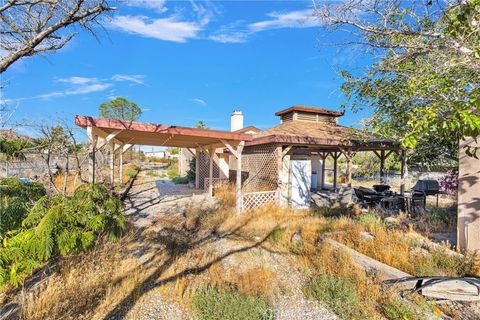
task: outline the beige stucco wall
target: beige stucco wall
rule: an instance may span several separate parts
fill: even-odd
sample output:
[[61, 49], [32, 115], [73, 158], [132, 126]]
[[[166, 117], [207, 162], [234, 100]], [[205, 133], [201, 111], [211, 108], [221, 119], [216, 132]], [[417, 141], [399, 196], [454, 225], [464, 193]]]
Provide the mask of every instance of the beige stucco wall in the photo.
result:
[[459, 161], [459, 177], [458, 200], [458, 221], [457, 244], [460, 249], [476, 250], [480, 250], [480, 160], [469, 156], [465, 152], [464, 145], [480, 147], [480, 137], [478, 137], [477, 142], [472, 138], [467, 139], [460, 144]]

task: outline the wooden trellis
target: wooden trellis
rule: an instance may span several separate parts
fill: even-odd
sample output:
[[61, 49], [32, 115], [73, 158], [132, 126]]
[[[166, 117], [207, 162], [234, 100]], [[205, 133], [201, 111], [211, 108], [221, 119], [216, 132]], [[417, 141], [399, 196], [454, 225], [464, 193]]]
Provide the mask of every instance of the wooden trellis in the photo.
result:
[[278, 175], [279, 177], [278, 168], [279, 155], [277, 152], [277, 144], [265, 144], [263, 145], [245, 147], [242, 159], [243, 186], [242, 190], [245, 192], [262, 191], [275, 191], [278, 187]]
[[269, 204], [279, 204], [279, 193], [278, 189], [273, 191], [250, 192], [242, 194], [242, 210], [245, 211], [251, 210]]
[[[199, 184], [200, 188], [205, 186], [205, 180], [208, 179], [209, 175], [209, 155], [205, 152], [200, 152], [199, 155], [198, 161], [198, 165], [199, 175], [198, 173]], [[219, 176], [219, 169], [218, 164], [214, 162], [213, 165], [213, 172], [212, 177], [214, 178], [218, 178]]]

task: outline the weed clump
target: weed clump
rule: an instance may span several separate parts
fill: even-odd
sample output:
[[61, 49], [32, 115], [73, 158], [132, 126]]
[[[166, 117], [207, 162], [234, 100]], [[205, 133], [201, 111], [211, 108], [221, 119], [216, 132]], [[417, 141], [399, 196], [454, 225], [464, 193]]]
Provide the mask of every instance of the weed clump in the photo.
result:
[[196, 318], [200, 320], [241, 320], [245, 319], [254, 320], [268, 320], [273, 319], [273, 310], [266, 300], [259, 297], [246, 295], [232, 289], [221, 291], [213, 287], [210, 286], [197, 290], [192, 297], [192, 305]]
[[354, 319], [360, 306], [360, 299], [354, 284], [346, 280], [336, 276], [330, 275], [319, 275], [314, 277], [308, 285], [307, 284], [306, 292], [308, 296], [320, 301], [325, 302], [333, 312], [343, 319]]

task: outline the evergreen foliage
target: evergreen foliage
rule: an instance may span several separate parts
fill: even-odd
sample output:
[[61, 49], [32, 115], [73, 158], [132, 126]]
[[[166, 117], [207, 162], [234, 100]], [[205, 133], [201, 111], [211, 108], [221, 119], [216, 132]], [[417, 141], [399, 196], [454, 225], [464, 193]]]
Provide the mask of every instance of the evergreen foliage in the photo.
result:
[[5, 178], [0, 180], [0, 241], [4, 237], [7, 232], [11, 230], [18, 229], [21, 225], [22, 220], [25, 218], [29, 210], [37, 200], [46, 194], [45, 189], [42, 184], [37, 182], [25, 183], [16, 178]]
[[4, 239], [0, 251], [0, 285], [8, 282], [15, 286], [20, 285], [26, 276], [30, 274], [44, 262], [57, 255], [63, 255], [74, 254], [92, 248], [102, 235], [111, 240], [117, 239], [126, 228], [126, 220], [122, 213], [122, 203], [116, 198], [111, 196], [106, 188], [100, 184], [87, 184], [78, 188], [71, 197], [57, 194], [40, 198], [31, 209], [18, 230], [10, 231]]

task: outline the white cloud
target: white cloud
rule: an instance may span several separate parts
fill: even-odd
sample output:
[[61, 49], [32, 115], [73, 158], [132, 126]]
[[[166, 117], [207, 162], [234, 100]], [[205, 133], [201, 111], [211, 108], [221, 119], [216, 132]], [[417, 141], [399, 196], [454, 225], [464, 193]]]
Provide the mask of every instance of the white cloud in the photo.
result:
[[199, 98], [195, 98], [190, 100], [192, 101], [199, 105], [206, 106], [207, 104], [208, 103], [204, 100]]
[[141, 36], [153, 38], [161, 40], [177, 42], [185, 42], [189, 39], [197, 38], [198, 33], [203, 29], [198, 23], [181, 21], [175, 15], [167, 18], [151, 19], [144, 16], [117, 16], [113, 18], [110, 26], [128, 33], [141, 35]]
[[93, 82], [97, 82], [98, 80], [95, 78], [91, 78], [74, 76], [72, 77], [64, 78], [60, 78], [56, 80], [58, 82], [67, 83], [75, 85], [81, 85]]
[[256, 32], [272, 29], [289, 28], [307, 28], [321, 25], [319, 19], [313, 16], [313, 9], [306, 9], [304, 10], [293, 11], [287, 12], [272, 12], [267, 14], [271, 19], [266, 20], [253, 23], [249, 24], [248, 26], [251, 31]]
[[[62, 90], [58, 90], [41, 94], [35, 96], [18, 98], [16, 99], [8, 99], [12, 102], [19, 102], [24, 100], [43, 99], [50, 99], [60, 97], [76, 95], [83, 95], [96, 92], [101, 92], [114, 87], [115, 82], [131, 82], [135, 84], [144, 84], [146, 75], [138, 75], [116, 74], [108, 78], [83, 77], [77, 76], [62, 78], [55, 78], [54, 82], [66, 85], [66, 88]], [[109, 91], [109, 96], [114, 96], [114, 89]]]
[[152, 9], [158, 12], [162, 13], [166, 11], [167, 11], [167, 9], [165, 5], [166, 1], [167, 0], [127, 0], [123, 2], [123, 3], [128, 6], [148, 9]]
[[245, 32], [237, 31], [238, 32], [233, 32], [217, 33], [209, 36], [208, 39], [218, 42], [223, 43], [243, 43], [247, 41], [249, 34]]
[[134, 82], [132, 83], [140, 84], [144, 84], [145, 75], [129, 75], [121, 74], [117, 74], [113, 76], [112, 75], [111, 80], [120, 82], [125, 81]]

